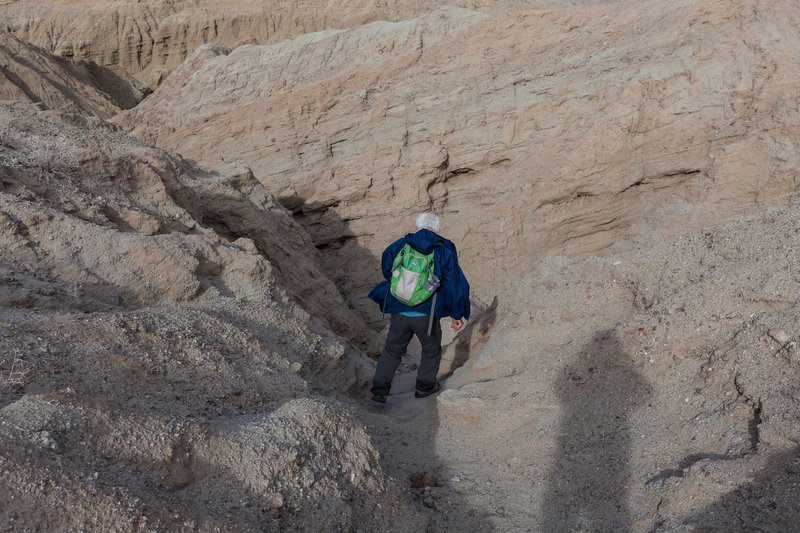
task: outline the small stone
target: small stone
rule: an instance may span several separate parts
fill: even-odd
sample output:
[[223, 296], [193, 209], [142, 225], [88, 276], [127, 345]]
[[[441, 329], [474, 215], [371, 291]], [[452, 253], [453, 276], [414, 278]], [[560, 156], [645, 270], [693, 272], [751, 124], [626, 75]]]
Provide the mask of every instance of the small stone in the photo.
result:
[[438, 487], [440, 486], [438, 482], [435, 477], [431, 473], [422, 471], [414, 473], [410, 476], [410, 480], [413, 488]]
[[434, 503], [434, 502], [433, 498], [429, 496], [429, 497], [424, 498], [423, 501], [424, 504], [429, 507], [433, 507]]
[[48, 431], [42, 431], [39, 435], [40, 441], [43, 446], [57, 453], [62, 453], [62, 449], [60, 444], [53, 434]]
[[301, 482], [303, 487], [306, 488], [310, 487], [316, 481], [315, 476], [312, 470], [308, 468], [305, 468], [301, 476]]
[[500, 507], [496, 509], [496, 514], [500, 515], [504, 515], [505, 514], [505, 510], [504, 507]]
[[458, 476], [454, 476], [449, 480], [452, 482], [460, 482], [461, 480], [462, 479]]
[[270, 509], [279, 509], [283, 507], [284, 503], [284, 499], [282, 493], [276, 493], [271, 496], [270, 502]]
[[771, 329], [768, 333], [775, 341], [782, 345], [786, 344], [790, 341], [790, 337], [785, 331], [778, 329]]

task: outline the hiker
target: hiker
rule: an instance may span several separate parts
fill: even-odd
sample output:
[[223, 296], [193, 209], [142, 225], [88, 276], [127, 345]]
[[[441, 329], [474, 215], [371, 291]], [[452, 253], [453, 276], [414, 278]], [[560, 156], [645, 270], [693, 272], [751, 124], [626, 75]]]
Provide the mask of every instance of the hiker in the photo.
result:
[[[417, 336], [422, 346], [421, 360], [417, 373], [415, 398], [423, 398], [442, 389], [436, 379], [441, 359], [441, 342], [442, 332], [439, 318], [450, 315], [452, 330], [459, 331], [470, 314], [469, 285], [458, 263], [456, 248], [452, 242], [439, 235], [441, 224], [439, 217], [431, 213], [421, 213], [416, 220], [416, 232], [408, 234], [387, 247], [382, 256], [382, 272], [386, 279], [370, 292], [369, 297], [381, 306], [382, 312], [392, 314], [385, 346], [378, 361], [371, 391], [375, 402], [385, 404], [394, 375], [413, 335]], [[421, 271], [418, 279], [414, 277], [414, 271]], [[414, 297], [409, 297], [410, 289], [414, 289]]]

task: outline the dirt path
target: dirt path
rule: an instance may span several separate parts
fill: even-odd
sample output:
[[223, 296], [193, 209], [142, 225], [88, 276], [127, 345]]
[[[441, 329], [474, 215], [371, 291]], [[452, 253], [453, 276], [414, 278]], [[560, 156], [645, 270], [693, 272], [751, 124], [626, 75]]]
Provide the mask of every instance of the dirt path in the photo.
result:
[[[404, 360], [395, 377], [391, 393], [385, 406], [372, 403], [369, 393], [364, 395], [357, 409], [357, 415], [366, 428], [381, 456], [381, 464], [385, 471], [409, 490], [409, 494], [417, 508], [426, 513], [429, 519], [428, 531], [446, 531], [475, 532], [492, 530], [484, 516], [469, 503], [473, 498], [482, 496], [475, 490], [480, 488], [479, 484], [467, 481], [464, 471], [457, 463], [456, 456], [444, 456], [437, 452], [436, 440], [440, 421], [437, 406], [437, 395], [422, 399], [414, 398], [416, 369], [419, 359], [409, 355]], [[432, 474], [440, 486], [416, 488], [411, 476], [421, 471]], [[471, 477], [484, 477], [484, 472], [475, 472]], [[443, 382], [443, 391], [448, 386]]]

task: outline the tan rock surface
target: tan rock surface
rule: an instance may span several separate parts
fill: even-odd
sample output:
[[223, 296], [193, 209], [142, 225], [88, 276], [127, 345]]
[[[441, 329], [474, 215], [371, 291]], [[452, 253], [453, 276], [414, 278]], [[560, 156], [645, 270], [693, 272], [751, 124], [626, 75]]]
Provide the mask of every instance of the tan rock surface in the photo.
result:
[[[385, 475], [369, 437], [338, 398], [364, 389], [373, 364], [322, 324], [326, 321], [353, 335], [364, 325], [350, 321], [336, 290], [318, 271], [309, 238], [247, 172], [225, 178], [208, 174], [165, 152], [113, 131], [108, 124], [74, 115], [36, 112], [35, 107], [0, 105], [0, 431], [0, 519], [3, 529], [29, 531], [141, 531], [220, 531], [353, 530], [420, 530], [421, 519], [397, 484]], [[304, 300], [302, 283], [314, 283], [316, 300], [306, 302], [321, 318], [314, 318], [297, 303]], [[394, 516], [374, 512], [380, 507], [394, 510]], [[284, 504], [270, 508], [278, 493]], [[325, 319], [326, 305], [338, 314]], [[235, 236], [244, 227], [250, 238]], [[319, 296], [331, 290], [328, 302]]]
[[[123, 137], [105, 123], [75, 116], [0, 107], [0, 452], [0, 525], [10, 530], [247, 530], [544, 531], [793, 531], [800, 520], [797, 311], [800, 221], [794, 209], [798, 8], [794, 3], [716, 0], [702, 4], [645, 2], [495, 14], [450, 8], [415, 20], [305, 35], [267, 47], [203, 47], [144, 105], [121, 122], [141, 135], [186, 153], [186, 160]], [[441, 212], [479, 297], [494, 295], [446, 350], [442, 393], [415, 400], [413, 357], [402, 366], [385, 410], [360, 405], [371, 365], [323, 325], [357, 339], [364, 330], [327, 283], [312, 238], [353, 303], [374, 280], [375, 255], [413, 219], [407, 212], [431, 206]], [[732, 217], [734, 221], [666, 242], [659, 239]], [[412, 488], [409, 475], [429, 472], [440, 486]], [[311, 232], [310, 238], [273, 199], [266, 182]], [[215, 172], [199, 170], [193, 161], [206, 161]], [[582, 255], [629, 251], [579, 260]]]
[[[402, 368], [385, 412], [365, 415], [384, 454], [412, 458], [409, 465], [389, 464], [390, 473], [429, 469], [444, 486], [431, 492], [447, 520], [471, 520], [461, 514], [467, 508], [485, 531], [793, 531], [798, 521], [798, 455], [800, 408], [795, 394], [800, 368], [797, 338], [800, 255], [800, 217], [793, 207], [742, 218], [721, 227], [690, 233], [677, 240], [606, 257], [576, 261], [563, 257], [548, 258], [499, 299], [496, 308], [472, 321], [476, 328], [455, 342], [474, 347], [435, 399], [413, 399], [414, 368]], [[404, 443], [416, 443], [412, 457]], [[489, 325], [488, 333], [480, 335], [480, 325]], [[779, 342], [770, 332], [784, 332]]]
[[[117, 66], [151, 87], [156, 87], [199, 46], [208, 42], [230, 47], [243, 40], [261, 43], [274, 42], [311, 32], [329, 29], [355, 27], [377, 20], [399, 20], [435, 9], [441, 2], [433, 4], [419, 0], [407, 0], [379, 3], [365, 0], [351, 1], [342, 0], [322, 2], [315, 0], [291, 1], [285, 0], [257, 1], [253, 0], [145, 1], [112, 0], [108, 2], [92, 0], [13, 0], [0, 3], [0, 15], [20, 38], [64, 58], [77, 60], [89, 59], [103, 66]], [[462, 0], [448, 3], [473, 8], [505, 8], [515, 2], [493, 2], [486, 0]]]
[[444, 216], [444, 232], [457, 243], [464, 268], [478, 295], [486, 301], [549, 254], [583, 257], [665, 237], [787, 202], [795, 190], [794, 144], [798, 133], [795, 99], [800, 41], [795, 31], [800, 15], [796, 2], [716, 0], [712, 2], [639, 2], [566, 9], [516, 11], [492, 15], [454, 8], [399, 23], [378, 22], [350, 30], [310, 34], [269, 46], [242, 45], [229, 53], [218, 48], [202, 48], [141, 106], [120, 116], [118, 122], [138, 136], [213, 167], [224, 161], [243, 161], [309, 231], [326, 258], [326, 268], [353, 306], [366, 314], [375, 312], [363, 294], [378, 277], [376, 257], [387, 243], [411, 228], [414, 212], [432, 208]]
[[[23, 109], [2, 108], [7, 120], [0, 132], [5, 149], [2, 191], [51, 204], [51, 210], [32, 210], [19, 203], [10, 203], [4, 215], [8, 231], [3, 248], [13, 262], [35, 263], [68, 291], [80, 291], [78, 302], [70, 302], [70, 306], [82, 305], [91, 310], [117, 306], [130, 307], [230, 296], [258, 300], [294, 298], [335, 331], [357, 342], [365, 338], [366, 326], [355, 314], [345, 309], [341, 295], [318, 267], [318, 255], [306, 233], [245, 168], [231, 168], [223, 175], [204, 172], [176, 156], [111, 131], [101, 123], [88, 130], [93, 121], [70, 115], [53, 122], [29, 119]], [[7, 297], [43, 307], [62, 307], [64, 294], [12, 293]]]
[[122, 108], [132, 108], [145, 96], [144, 88], [126, 74], [88, 61], [77, 63], [66, 61], [17, 38], [0, 21], [0, 100], [22, 100], [36, 103], [45, 109], [55, 109], [92, 116], [108, 118], [115, 114]]

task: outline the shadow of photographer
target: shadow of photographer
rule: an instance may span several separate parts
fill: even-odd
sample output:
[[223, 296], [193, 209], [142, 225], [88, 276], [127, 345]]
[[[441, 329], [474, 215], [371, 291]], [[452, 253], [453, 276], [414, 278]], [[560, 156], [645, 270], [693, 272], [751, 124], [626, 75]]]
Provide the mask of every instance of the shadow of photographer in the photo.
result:
[[627, 486], [630, 473], [631, 434], [628, 425], [628, 418], [652, 392], [651, 386], [638, 372], [618, 342], [612, 330], [600, 332], [561, 369], [554, 385], [561, 409], [556, 448], [547, 477], [548, 487], [542, 504], [543, 531], [609, 531], [623, 533], [631, 530], [631, 520], [629, 516]]

